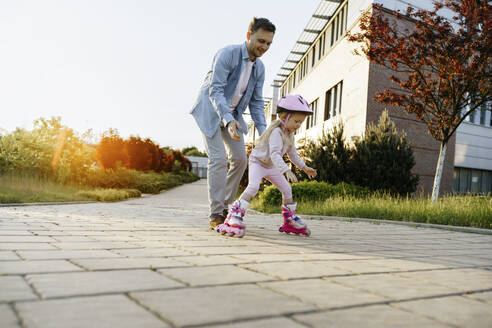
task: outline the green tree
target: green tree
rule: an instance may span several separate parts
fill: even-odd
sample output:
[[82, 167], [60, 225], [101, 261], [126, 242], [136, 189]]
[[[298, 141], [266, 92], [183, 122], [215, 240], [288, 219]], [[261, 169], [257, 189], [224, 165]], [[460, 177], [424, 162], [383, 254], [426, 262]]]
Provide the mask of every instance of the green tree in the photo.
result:
[[182, 153], [186, 156], [207, 157], [208, 157], [206, 153], [204, 152], [199, 151], [196, 146], [192, 146], [190, 147], [186, 147], [182, 149]]
[[358, 185], [367, 187], [373, 190], [383, 190], [395, 194], [405, 195], [415, 191], [419, 180], [418, 175], [412, 172], [415, 162], [412, 149], [409, 143], [406, 141], [406, 133], [398, 134], [394, 124], [390, 119], [387, 111], [384, 110], [377, 125], [370, 123], [367, 127], [364, 136], [355, 140], [353, 158], [350, 169], [352, 176], [352, 182]]
[[10, 172], [14, 173], [31, 174], [53, 179], [62, 183], [82, 183], [86, 178], [91, 165], [94, 159], [94, 150], [83, 142], [81, 138], [71, 129], [62, 125], [59, 116], [48, 119], [40, 118], [34, 122], [34, 129], [30, 131], [18, 129], [0, 139], [0, 173]]
[[317, 141], [308, 141], [304, 149], [303, 154], [306, 159], [306, 164], [311, 167], [315, 168], [317, 172], [316, 180], [328, 182], [334, 184], [344, 181], [346, 182], [350, 181], [349, 170], [350, 161], [352, 154], [352, 150], [345, 140], [344, 135], [344, 127], [341, 122], [336, 125], [327, 134], [324, 130], [322, 135]]

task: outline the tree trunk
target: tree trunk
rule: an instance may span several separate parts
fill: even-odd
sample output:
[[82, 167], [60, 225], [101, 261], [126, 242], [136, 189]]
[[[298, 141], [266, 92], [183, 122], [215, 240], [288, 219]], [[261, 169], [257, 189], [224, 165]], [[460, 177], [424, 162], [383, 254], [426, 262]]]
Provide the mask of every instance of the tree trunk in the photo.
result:
[[445, 156], [447, 147], [447, 143], [443, 141], [444, 142], [441, 142], [439, 158], [438, 159], [436, 171], [433, 188], [432, 194], [432, 198], [431, 198], [433, 203], [437, 203], [438, 198], [439, 196], [439, 192], [443, 169]]

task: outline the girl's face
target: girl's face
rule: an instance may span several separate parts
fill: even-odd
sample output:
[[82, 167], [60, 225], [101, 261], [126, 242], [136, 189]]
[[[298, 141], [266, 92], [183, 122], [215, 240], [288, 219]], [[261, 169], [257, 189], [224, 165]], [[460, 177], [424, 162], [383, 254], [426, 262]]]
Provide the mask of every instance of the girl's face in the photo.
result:
[[288, 129], [293, 132], [301, 127], [302, 124], [307, 116], [306, 114], [300, 113], [293, 113], [289, 118], [289, 119], [286, 124], [287, 129]]

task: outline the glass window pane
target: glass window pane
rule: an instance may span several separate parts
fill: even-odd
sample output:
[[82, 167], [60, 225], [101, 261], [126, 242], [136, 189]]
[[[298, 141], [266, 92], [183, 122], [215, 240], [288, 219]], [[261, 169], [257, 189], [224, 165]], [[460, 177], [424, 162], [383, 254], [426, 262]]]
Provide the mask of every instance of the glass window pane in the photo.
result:
[[453, 181], [453, 192], [457, 193], [458, 191], [459, 193], [459, 177], [460, 169], [458, 168], [454, 168]]
[[339, 99], [338, 112], [341, 113], [342, 107], [342, 96], [343, 86], [343, 82], [344, 81], [340, 82], [339, 87], [340, 91], [339, 89]]
[[337, 90], [338, 89], [336, 85], [333, 89], [334, 90], [333, 103], [333, 110], [332, 115], [335, 116], [336, 116], [337, 110], [338, 95]]
[[461, 168], [460, 171], [460, 183], [459, 192], [461, 193], [465, 193], [469, 192], [470, 188], [469, 183], [470, 174], [470, 170]]
[[490, 192], [492, 192], [492, 172], [488, 171], [483, 171], [482, 174], [482, 178], [481, 191], [483, 194], [487, 194]]
[[331, 108], [331, 89], [327, 91], [325, 95], [325, 111], [324, 120], [328, 120], [330, 118]]
[[480, 111], [480, 125], [485, 125], [485, 120], [486, 112], [485, 108], [482, 108]]
[[474, 193], [478, 193], [480, 189], [481, 172], [478, 170], [474, 170], [472, 171], [471, 180], [471, 192]]
[[340, 13], [340, 37], [343, 34], [344, 30], [344, 20], [345, 16], [344, 13], [344, 9], [343, 7]]
[[336, 31], [335, 32], [335, 36], [336, 40], [338, 40], [339, 32], [339, 16], [338, 14], [335, 20], [335, 27]]

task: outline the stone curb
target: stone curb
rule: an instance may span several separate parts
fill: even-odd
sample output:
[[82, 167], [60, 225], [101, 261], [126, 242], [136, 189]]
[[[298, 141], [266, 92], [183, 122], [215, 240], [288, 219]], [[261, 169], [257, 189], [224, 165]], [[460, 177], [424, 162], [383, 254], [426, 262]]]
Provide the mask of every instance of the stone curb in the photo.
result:
[[37, 206], [60, 205], [75, 205], [80, 204], [103, 203], [113, 203], [126, 201], [136, 199], [151, 197], [154, 194], [144, 194], [142, 193], [140, 197], [134, 197], [126, 199], [115, 201], [82, 201], [60, 202], [48, 202], [26, 203], [6, 203], [4, 204], [0, 203], [0, 208], [3, 207], [10, 207], [33, 206]]
[[0, 207], [16, 207], [35, 206], [39, 206], [60, 205], [66, 205], [83, 204], [98, 203], [98, 201], [75, 201], [71, 202], [48, 202], [28, 203], [12, 203], [0, 204]]
[[400, 221], [381, 219], [354, 218], [348, 217], [324, 216], [320, 216], [304, 215], [303, 217], [307, 219], [316, 220], [322, 219], [323, 220], [353, 221], [360, 222], [376, 223], [391, 224], [409, 226], [413, 227], [428, 228], [432, 228], [460, 232], [473, 233], [487, 235], [492, 235], [492, 229], [486, 229], [469, 227], [465, 227], [446, 225], [433, 224], [413, 222], [404, 221]]

